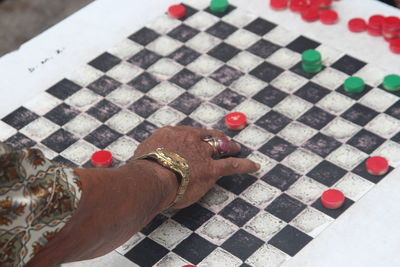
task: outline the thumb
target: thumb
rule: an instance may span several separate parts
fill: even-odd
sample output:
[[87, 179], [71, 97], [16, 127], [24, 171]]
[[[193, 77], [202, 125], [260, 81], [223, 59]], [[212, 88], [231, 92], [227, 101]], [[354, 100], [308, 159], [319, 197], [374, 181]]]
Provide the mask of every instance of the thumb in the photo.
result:
[[248, 159], [242, 158], [237, 158], [229, 157], [231, 158], [226, 158], [213, 161], [213, 167], [215, 171], [215, 173], [219, 176], [227, 176], [236, 174], [251, 173], [255, 172], [260, 169], [260, 165]]

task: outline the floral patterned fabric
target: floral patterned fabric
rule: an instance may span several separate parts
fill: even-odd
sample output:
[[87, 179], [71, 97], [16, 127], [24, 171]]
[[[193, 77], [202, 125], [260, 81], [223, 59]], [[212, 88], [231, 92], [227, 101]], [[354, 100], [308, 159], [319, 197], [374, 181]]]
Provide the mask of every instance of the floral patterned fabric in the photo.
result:
[[17, 151], [10, 150], [7, 146], [0, 142], [0, 266], [5, 267], [23, 266], [46, 245], [49, 240], [70, 220], [79, 203], [81, 195], [81, 186], [80, 181], [71, 168], [63, 167], [46, 159], [40, 150], [34, 149], [28, 149]]

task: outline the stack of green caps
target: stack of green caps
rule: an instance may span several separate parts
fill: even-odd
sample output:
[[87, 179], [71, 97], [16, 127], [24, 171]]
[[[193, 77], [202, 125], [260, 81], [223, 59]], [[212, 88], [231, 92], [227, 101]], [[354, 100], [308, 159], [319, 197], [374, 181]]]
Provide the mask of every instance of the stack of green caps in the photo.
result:
[[211, 0], [210, 7], [211, 11], [218, 13], [222, 13], [226, 11], [228, 9], [229, 5], [229, 4], [228, 0]]
[[384, 88], [389, 91], [395, 91], [400, 90], [400, 76], [395, 74], [390, 74], [392, 75], [388, 75], [384, 78], [383, 85]]
[[346, 92], [351, 93], [358, 93], [362, 92], [365, 88], [365, 84], [363, 80], [363, 79], [354, 76], [346, 79], [344, 83], [344, 88]]
[[302, 67], [305, 72], [310, 73], [315, 73], [319, 72], [322, 68], [322, 61], [320, 52], [317, 51], [312, 49], [311, 49], [304, 51], [302, 54]]

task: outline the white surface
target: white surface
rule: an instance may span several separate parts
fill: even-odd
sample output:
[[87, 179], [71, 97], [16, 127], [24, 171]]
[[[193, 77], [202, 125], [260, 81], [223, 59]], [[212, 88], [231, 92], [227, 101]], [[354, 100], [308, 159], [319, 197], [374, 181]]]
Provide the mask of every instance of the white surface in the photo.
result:
[[[97, 0], [97, 1], [22, 46], [20, 50], [0, 58], [0, 90], [1, 94], [0, 117], [5, 115], [70, 73], [75, 69], [124, 38], [162, 12], [175, 1], [171, 0], [151, 0], [143, 1], [121, 0]], [[398, 170], [383, 181], [357, 203], [295, 257], [286, 266], [318, 267], [339, 266], [365, 267], [374, 266], [400, 266], [400, 261], [398, 257], [400, 233], [397, 229], [400, 211], [398, 190], [400, 186], [400, 170]], [[366, 34], [355, 34], [348, 32], [346, 25], [349, 18], [358, 16], [366, 18], [370, 15], [377, 13], [400, 16], [400, 11], [373, 0], [343, 0], [334, 4], [341, 17], [340, 23], [332, 26], [324, 26], [319, 23], [308, 24], [289, 11], [275, 12], [268, 8], [268, 0], [232, 0], [233, 4], [246, 8], [294, 31], [310, 36], [321, 42], [355, 56], [367, 62], [371, 62], [389, 72], [400, 73], [400, 56], [390, 53], [386, 43], [380, 38], [371, 37]], [[114, 252], [106, 257], [68, 266], [135, 266]], [[29, 68], [35, 68], [32, 73]]]

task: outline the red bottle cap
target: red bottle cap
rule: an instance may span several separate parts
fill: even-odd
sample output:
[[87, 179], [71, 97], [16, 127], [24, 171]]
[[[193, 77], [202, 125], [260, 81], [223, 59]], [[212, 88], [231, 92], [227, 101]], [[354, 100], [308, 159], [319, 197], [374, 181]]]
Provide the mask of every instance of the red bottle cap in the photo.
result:
[[336, 23], [338, 19], [338, 15], [336, 11], [328, 9], [320, 12], [319, 17], [320, 15], [320, 19], [323, 24], [331, 25]]
[[314, 6], [311, 6], [301, 11], [301, 16], [304, 21], [309, 22], [313, 22], [318, 20], [319, 18], [319, 8]]
[[366, 168], [369, 173], [373, 175], [383, 175], [388, 171], [389, 167], [389, 165], [387, 159], [383, 157], [378, 156], [374, 156], [367, 159], [366, 164]]
[[361, 18], [354, 18], [348, 21], [348, 27], [351, 32], [359, 33], [357, 32], [362, 32], [366, 30], [367, 26], [366, 22]]
[[270, 3], [270, 7], [275, 10], [282, 10], [287, 8], [288, 4], [288, 0], [271, 0]]
[[110, 151], [102, 150], [94, 153], [91, 158], [91, 162], [93, 166], [98, 167], [108, 167], [112, 164], [112, 160], [113, 160], [112, 154]]
[[384, 16], [380, 15], [374, 15], [370, 17], [368, 21], [368, 27], [374, 28], [377, 29], [381, 29], [382, 27], [383, 22], [385, 18]]
[[323, 194], [321, 196], [321, 201], [324, 207], [328, 208], [329, 209], [335, 209], [339, 208], [344, 204], [345, 198], [344, 194], [340, 191], [335, 189], [330, 189], [323, 192]]
[[383, 30], [390, 31], [398, 31], [400, 28], [400, 19], [396, 17], [392, 16], [388, 17], [386, 17], [383, 21], [383, 22], [382, 26]]
[[393, 53], [400, 54], [400, 38], [396, 38], [398, 39], [394, 39], [390, 41], [390, 49]]
[[173, 18], [178, 19], [183, 18], [186, 14], [186, 7], [182, 5], [173, 5], [169, 7], [168, 12], [169, 16]]
[[246, 115], [240, 112], [234, 112], [226, 115], [225, 120], [226, 127], [232, 130], [239, 130], [243, 129], [246, 125], [247, 124], [247, 120]]

